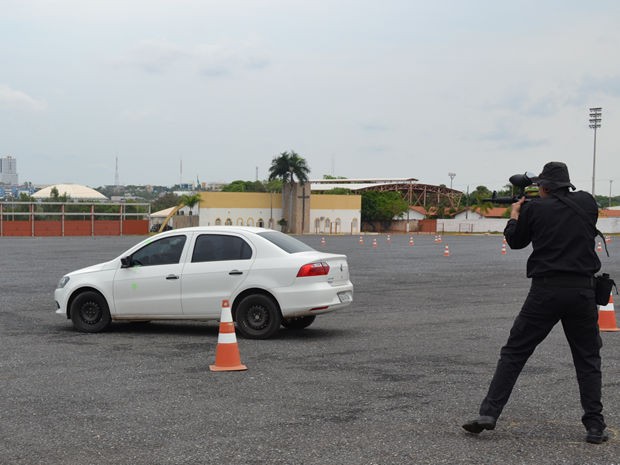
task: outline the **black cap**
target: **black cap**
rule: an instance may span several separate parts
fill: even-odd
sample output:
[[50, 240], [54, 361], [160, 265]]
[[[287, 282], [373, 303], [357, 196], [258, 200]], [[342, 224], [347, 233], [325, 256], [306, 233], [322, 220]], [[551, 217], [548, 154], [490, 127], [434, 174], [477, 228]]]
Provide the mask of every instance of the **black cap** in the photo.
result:
[[532, 176], [531, 181], [539, 185], [553, 190], [565, 187], [569, 187], [575, 190], [575, 186], [570, 181], [568, 169], [565, 163], [561, 162], [549, 162], [544, 167], [539, 176], [533, 177]]

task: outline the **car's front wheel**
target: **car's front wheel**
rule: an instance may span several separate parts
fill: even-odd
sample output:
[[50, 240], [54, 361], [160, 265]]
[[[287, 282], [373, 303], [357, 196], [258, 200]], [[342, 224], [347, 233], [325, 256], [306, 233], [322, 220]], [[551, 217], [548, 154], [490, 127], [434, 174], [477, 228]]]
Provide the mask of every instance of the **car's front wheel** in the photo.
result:
[[257, 339], [266, 339], [272, 336], [279, 328], [281, 321], [281, 316], [278, 307], [272, 298], [261, 294], [245, 296], [236, 307], [235, 319], [239, 333], [246, 338]]
[[316, 317], [315, 315], [311, 315], [307, 316], [302, 316], [282, 319], [282, 326], [288, 329], [296, 330], [300, 330], [306, 328], [311, 325], [314, 321]]
[[73, 324], [78, 331], [93, 333], [103, 331], [110, 325], [111, 319], [108, 305], [103, 296], [96, 292], [92, 291], [84, 291], [77, 296], [73, 301], [70, 308], [70, 313]]

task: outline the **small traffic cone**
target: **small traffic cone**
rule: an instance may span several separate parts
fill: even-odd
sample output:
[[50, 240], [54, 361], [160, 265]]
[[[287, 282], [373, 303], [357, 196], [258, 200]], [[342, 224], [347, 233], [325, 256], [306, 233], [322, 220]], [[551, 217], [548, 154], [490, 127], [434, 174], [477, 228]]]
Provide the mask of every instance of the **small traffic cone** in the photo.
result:
[[409, 246], [414, 246], [414, 241], [413, 236], [410, 236], [409, 241]]
[[602, 252], [602, 245], [601, 241], [598, 241], [596, 249], [597, 252]]
[[387, 240], [388, 244], [391, 244], [391, 236], [389, 233], [387, 236]]
[[360, 236], [359, 240], [359, 244], [362, 245], [364, 244], [364, 241], [362, 236]]
[[446, 243], [444, 251], [444, 256], [450, 256], [449, 246]]
[[608, 304], [604, 306], [599, 306], [598, 321], [600, 331], [620, 331], [620, 330], [617, 326], [614, 307], [613, 294], [610, 294], [610, 299]]
[[502, 244], [501, 250], [501, 254], [504, 255], [506, 255], [507, 251], [506, 246], [506, 244]]
[[241, 363], [236, 337], [234, 324], [231, 312], [229, 300], [223, 300], [222, 305], [218, 341], [216, 349], [216, 355], [215, 364], [210, 366], [210, 371], [238, 371], [247, 370], [247, 367]]
[[605, 236], [605, 241], [607, 244], [611, 243], [611, 236], [607, 235], [609, 236]]
[[325, 238], [323, 236], [321, 239], [321, 246], [325, 246], [326, 244]]
[[372, 245], [372, 246], [375, 250], [377, 247], [377, 242], [376, 238], [373, 238]]
[[442, 238], [441, 235], [438, 235], [437, 238], [437, 242], [440, 243], [442, 242]]

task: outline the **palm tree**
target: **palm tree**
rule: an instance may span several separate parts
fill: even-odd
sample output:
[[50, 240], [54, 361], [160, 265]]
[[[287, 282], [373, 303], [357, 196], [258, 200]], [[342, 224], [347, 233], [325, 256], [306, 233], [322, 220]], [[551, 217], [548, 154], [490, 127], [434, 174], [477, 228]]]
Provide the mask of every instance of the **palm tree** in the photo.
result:
[[179, 205], [183, 206], [187, 206], [190, 210], [188, 215], [193, 215], [193, 207], [198, 203], [201, 201], [201, 195], [197, 193], [192, 195], [186, 194], [182, 195], [179, 200]]
[[[305, 159], [301, 157], [295, 152], [291, 150], [290, 152], [282, 152], [280, 155], [273, 158], [271, 166], [269, 169], [269, 181], [280, 179], [284, 184], [288, 185], [289, 197], [289, 211], [287, 223], [290, 227], [292, 217], [293, 193], [296, 180], [302, 184], [307, 182], [310, 171]], [[283, 189], [283, 205], [284, 201], [285, 189]]]

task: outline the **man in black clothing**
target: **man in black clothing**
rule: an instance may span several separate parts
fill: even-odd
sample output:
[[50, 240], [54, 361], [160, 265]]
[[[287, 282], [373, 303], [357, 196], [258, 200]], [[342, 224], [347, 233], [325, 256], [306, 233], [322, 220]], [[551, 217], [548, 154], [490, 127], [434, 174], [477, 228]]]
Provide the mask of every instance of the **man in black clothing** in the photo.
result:
[[[598, 317], [594, 289], [594, 275], [600, 268], [600, 261], [594, 249], [598, 208], [594, 198], [587, 192], [569, 192], [569, 188], [576, 189], [570, 181], [567, 166], [559, 161], [545, 164], [542, 174], [532, 179], [539, 187], [540, 198], [527, 202], [522, 198], [512, 205], [511, 216], [504, 231], [507, 242], [512, 249], [521, 249], [532, 243], [533, 250], [527, 262], [527, 276], [532, 279], [530, 291], [513, 325], [507, 342], [500, 352], [500, 358], [487, 394], [480, 407], [479, 417], [464, 424], [463, 429], [474, 434], [494, 429], [497, 420], [507, 402], [521, 370], [539, 343], [543, 341], [557, 322], [561, 321], [572, 355], [577, 375], [581, 402], [584, 412], [582, 421], [587, 431], [586, 442], [599, 444], [607, 440], [601, 402], [601, 366], [600, 349], [602, 345], [598, 327]], [[588, 221], [575, 210], [580, 208], [585, 211]]]

